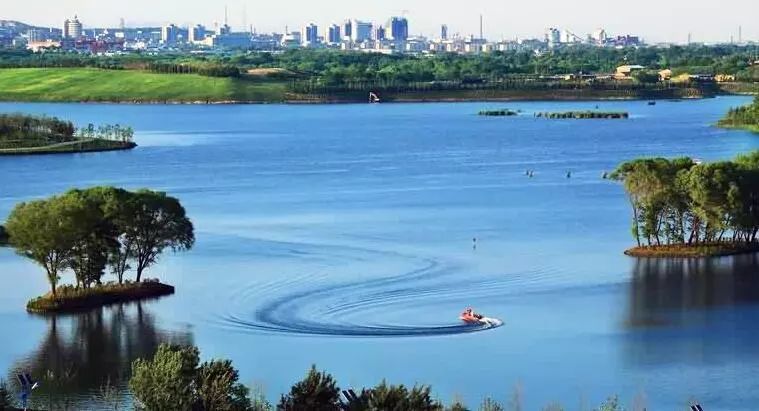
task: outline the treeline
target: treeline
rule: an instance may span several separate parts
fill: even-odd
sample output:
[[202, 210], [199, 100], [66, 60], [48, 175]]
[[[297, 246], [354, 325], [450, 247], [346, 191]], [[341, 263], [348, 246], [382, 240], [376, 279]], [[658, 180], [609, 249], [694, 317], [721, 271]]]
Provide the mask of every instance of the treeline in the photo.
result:
[[73, 138], [75, 131], [75, 127], [72, 122], [61, 120], [55, 117], [35, 116], [20, 114], [0, 114], [0, 139], [10, 139], [33, 138], [37, 137], [54, 138], [62, 140], [68, 140]]
[[748, 105], [736, 108], [731, 108], [725, 117], [719, 121], [719, 125], [724, 127], [747, 128], [754, 131], [759, 132], [759, 97], [756, 97], [753, 104]]
[[203, 63], [193, 62], [183, 62], [179, 63], [171, 62], [152, 62], [146, 65], [148, 70], [156, 73], [169, 74], [196, 74], [211, 77], [240, 77], [241, 73], [237, 66], [226, 64]]
[[633, 212], [632, 233], [639, 247], [643, 244], [660, 246], [676, 244], [693, 245], [723, 242], [752, 244], [757, 241], [759, 229], [759, 150], [749, 154], [739, 156], [731, 161], [698, 164], [689, 158], [668, 159], [660, 158], [634, 160], [622, 164], [611, 174], [611, 178], [622, 181], [631, 203]]
[[77, 130], [77, 136], [81, 138], [101, 139], [125, 142], [133, 142], [134, 132], [133, 127], [127, 126], [122, 126], [118, 124], [112, 125], [101, 125], [96, 127], [94, 124], [90, 123], [86, 126]]
[[130, 127], [117, 124], [96, 126], [91, 123], [84, 127], [77, 129], [72, 122], [59, 119], [55, 117], [39, 116], [23, 114], [0, 114], [0, 149], [18, 149], [48, 146], [60, 143], [74, 142], [78, 139], [95, 139], [115, 141], [123, 143], [132, 143], [135, 131]]
[[20, 203], [12, 211], [5, 226], [10, 239], [10, 245], [21, 255], [30, 259], [44, 268], [54, 300], [61, 274], [69, 268], [74, 274], [77, 288], [88, 288], [95, 284], [100, 284], [107, 268], [122, 283], [127, 272], [133, 268], [136, 272], [135, 282], [140, 282], [143, 272], [157, 261], [161, 254], [166, 250], [180, 251], [189, 249], [193, 246], [195, 238], [192, 224], [178, 200], [163, 193], [146, 190], [133, 192], [111, 187], [96, 187], [84, 190], [72, 190], [64, 194], [46, 199]]
[[[477, 409], [483, 411], [504, 411], [504, 405], [490, 398], [486, 398], [475, 408], [469, 408], [459, 400], [447, 406], [433, 396], [431, 386], [417, 385], [412, 387], [390, 384], [384, 380], [374, 387], [357, 390], [341, 389], [332, 375], [312, 367], [303, 379], [292, 386], [287, 394], [282, 395], [276, 406], [272, 405], [260, 391], [252, 394], [249, 389], [239, 382], [239, 373], [228, 360], [215, 360], [199, 364], [199, 350], [195, 347], [164, 344], [160, 346], [152, 359], [138, 359], [132, 365], [132, 376], [128, 384], [138, 409], [155, 410], [198, 411], [215, 411], [219, 410], [236, 411], [329, 411], [465, 411]], [[617, 397], [612, 397], [601, 404], [595, 411], [624, 411]], [[521, 398], [517, 394], [511, 399], [510, 409], [522, 409]], [[562, 411], [563, 407], [557, 404], [550, 404], [543, 410]]]
[[[672, 92], [692, 86], [688, 85], [681, 86], [669, 83], [643, 83], [611, 80], [605, 81], [562, 81], [528, 78], [485, 78], [476, 80], [460, 81], [442, 81], [408, 82], [393, 80], [367, 81], [348, 81], [341, 83], [330, 83], [314, 79], [308, 80], [292, 80], [289, 84], [289, 88], [292, 92], [306, 94], [325, 94], [363, 92], [369, 91], [398, 93], [409, 92], [479, 90], [522, 91], [560, 91], [569, 90], [612, 91], [616, 93], [627, 92], [633, 95], [640, 93], [651, 93]], [[717, 91], [712, 85], [708, 84], [698, 85], [698, 90], [704, 93], [711, 93]]]
[[276, 67], [299, 73], [308, 78], [317, 78], [325, 84], [341, 84], [349, 82], [366, 81], [378, 82], [383, 81], [414, 82], [443, 81], [462, 81], [476, 79], [500, 78], [524, 75], [554, 75], [559, 74], [613, 72], [617, 66], [630, 63], [641, 64], [653, 70], [671, 68], [677, 73], [716, 74], [720, 73], [736, 75], [739, 80], [759, 81], [759, 70], [751, 65], [755, 58], [753, 48], [737, 46], [674, 46], [669, 48], [623, 48], [573, 47], [537, 54], [530, 51], [512, 51], [485, 53], [478, 55], [464, 55], [444, 53], [430, 56], [392, 55], [324, 50], [293, 50], [282, 53], [255, 53], [233, 56], [226, 60], [231, 64], [246, 67]]

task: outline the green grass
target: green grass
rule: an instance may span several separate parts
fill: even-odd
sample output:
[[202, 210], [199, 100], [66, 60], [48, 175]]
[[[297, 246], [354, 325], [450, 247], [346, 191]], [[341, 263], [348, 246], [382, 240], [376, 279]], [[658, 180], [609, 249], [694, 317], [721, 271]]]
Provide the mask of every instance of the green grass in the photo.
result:
[[285, 100], [286, 82], [280, 81], [243, 78], [218, 78], [187, 74], [158, 74], [141, 71], [123, 70], [105, 70], [85, 68], [25, 68], [21, 69], [0, 69], [0, 100], [9, 101], [95, 102], [227, 102], [231, 101], [248, 102], [280, 102]]

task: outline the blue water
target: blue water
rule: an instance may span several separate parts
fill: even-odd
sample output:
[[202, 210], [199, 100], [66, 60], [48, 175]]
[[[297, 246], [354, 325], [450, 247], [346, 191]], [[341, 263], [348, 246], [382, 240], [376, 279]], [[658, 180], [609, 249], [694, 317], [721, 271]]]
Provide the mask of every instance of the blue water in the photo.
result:
[[[751, 101], [747, 98], [727, 97], [689, 102], [573, 102], [288, 106], [159, 106], [35, 104], [0, 104], [0, 110], [58, 115], [80, 123], [124, 123], [135, 127], [139, 148], [129, 152], [0, 158], [0, 221], [19, 202], [72, 189], [102, 184], [163, 190], [181, 199], [196, 226], [197, 246], [188, 253], [164, 256], [148, 274], [178, 286], [176, 295], [156, 301], [59, 318], [41, 318], [24, 313], [25, 300], [48, 289], [42, 270], [8, 250], [0, 250], [0, 370], [75, 370], [66, 378], [44, 384], [38, 400], [65, 397], [86, 408], [98, 404], [101, 382], [109, 377], [122, 391], [130, 360], [150, 354], [161, 341], [198, 344], [204, 358], [229, 357], [240, 370], [243, 382], [261, 388], [273, 402], [313, 364], [332, 373], [344, 388], [372, 385], [385, 378], [394, 383], [430, 383], [439, 399], [448, 402], [458, 395], [475, 409], [485, 395], [507, 403], [517, 389], [527, 410], [558, 401], [569, 409], [590, 408], [616, 393], [626, 405], [643, 402], [651, 409], [678, 409], [696, 398], [710, 410], [752, 410], [759, 401], [759, 381], [753, 376], [759, 364], [759, 285], [757, 256], [689, 262], [633, 260], [620, 252], [631, 245], [628, 202], [620, 185], [600, 178], [622, 161], [640, 156], [692, 156], [705, 160], [724, 159], [759, 147], [758, 136], [711, 127], [729, 108]], [[533, 118], [532, 112], [589, 109], [630, 111], [631, 120], [556, 121]], [[456, 317], [468, 305], [504, 322], [485, 327], [464, 327]], [[482, 118], [474, 113], [487, 107], [523, 110], [518, 118]]]

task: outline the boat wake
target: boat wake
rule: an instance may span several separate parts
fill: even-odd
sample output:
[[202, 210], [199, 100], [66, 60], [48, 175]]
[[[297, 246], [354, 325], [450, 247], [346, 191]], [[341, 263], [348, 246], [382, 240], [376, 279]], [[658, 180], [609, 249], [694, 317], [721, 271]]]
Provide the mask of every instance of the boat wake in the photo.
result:
[[[434, 260], [400, 256], [413, 259], [419, 268], [396, 275], [346, 283], [331, 283], [328, 276], [304, 276], [286, 281], [261, 284], [242, 290], [230, 299], [229, 310], [215, 319], [224, 328], [240, 332], [269, 333], [300, 335], [359, 337], [404, 337], [439, 336], [480, 332], [494, 329], [503, 325], [503, 321], [495, 318], [486, 318], [478, 324], [468, 324], [451, 319], [456, 318], [455, 311], [443, 313], [438, 317], [431, 316], [432, 307], [428, 312], [421, 307], [426, 304], [432, 306], [441, 301], [452, 300], [463, 300], [477, 295], [477, 290], [488, 288], [492, 291], [493, 283], [481, 287], [473, 281], [464, 286], [450, 277], [453, 269]], [[392, 253], [394, 258], [399, 258], [398, 254]]]

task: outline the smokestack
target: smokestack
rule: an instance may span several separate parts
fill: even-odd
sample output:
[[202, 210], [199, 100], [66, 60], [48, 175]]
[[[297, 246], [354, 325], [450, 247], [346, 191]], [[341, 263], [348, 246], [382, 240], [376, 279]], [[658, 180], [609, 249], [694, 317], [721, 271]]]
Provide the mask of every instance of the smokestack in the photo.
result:
[[229, 6], [225, 5], [225, 14], [224, 25], [227, 26], [228, 24], [228, 7]]
[[480, 14], [480, 40], [482, 40], [484, 39], [483, 24], [483, 16], [484, 15]]

